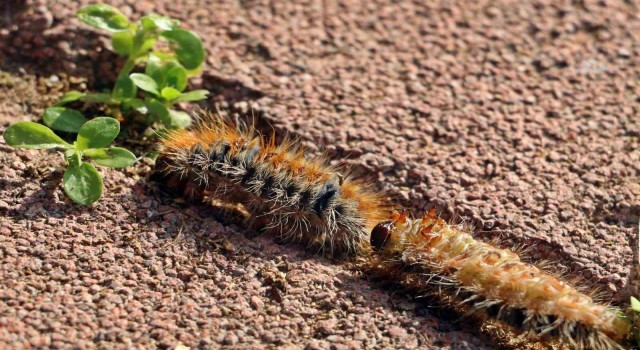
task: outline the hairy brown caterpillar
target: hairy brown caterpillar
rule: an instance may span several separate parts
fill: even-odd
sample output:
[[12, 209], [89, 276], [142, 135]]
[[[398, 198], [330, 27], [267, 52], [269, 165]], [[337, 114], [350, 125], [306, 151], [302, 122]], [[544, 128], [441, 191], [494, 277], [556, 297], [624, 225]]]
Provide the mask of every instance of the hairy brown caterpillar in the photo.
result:
[[[512, 330], [517, 329], [524, 333], [543, 340], [547, 344], [558, 343], [560, 348], [601, 350], [608, 349], [622, 349], [621, 344], [630, 336], [631, 324], [617, 310], [594, 302], [590, 296], [580, 293], [577, 289], [553, 276], [542, 272], [535, 266], [522, 262], [517, 254], [510, 250], [500, 249], [475, 239], [469, 234], [447, 224], [432, 211], [420, 219], [409, 219], [406, 214], [393, 214], [391, 220], [380, 223], [372, 230], [370, 242], [375, 253], [370, 262], [375, 270], [392, 275], [387, 277], [394, 278], [407, 286], [419, 290], [436, 289], [439, 294], [445, 293], [449, 303], [455, 303], [464, 310], [480, 312], [487, 318], [498, 320]], [[510, 339], [503, 339], [504, 344]]]
[[243, 206], [250, 225], [263, 229], [285, 240], [299, 242], [333, 256], [345, 254], [356, 255], [365, 262], [362, 266], [381, 275], [388, 281], [396, 282], [422, 293], [430, 293], [462, 315], [473, 313], [482, 331], [488, 334], [502, 347], [523, 349], [619, 349], [630, 333], [630, 323], [612, 308], [598, 304], [572, 286], [521, 261], [517, 254], [476, 240], [469, 234], [447, 224], [432, 212], [420, 219], [410, 219], [405, 215], [390, 214], [384, 196], [352, 176], [341, 175], [322, 158], [307, 158], [303, 149], [288, 140], [277, 146], [273, 137], [266, 139], [253, 128], [234, 125], [228, 118], [211, 118], [200, 122], [193, 129], [170, 131], [164, 139], [159, 164], [167, 175], [170, 187], [179, 187], [190, 196]]
[[190, 195], [217, 199], [224, 202], [241, 203], [250, 213], [248, 218], [253, 226], [262, 228], [285, 240], [299, 242], [318, 249], [329, 255], [353, 254], [367, 242], [370, 229], [385, 216], [385, 207], [383, 199], [363, 182], [349, 175], [341, 175], [321, 157], [307, 158], [303, 149], [288, 140], [276, 146], [274, 137], [268, 140], [260, 135], [253, 127], [238, 127], [226, 118], [210, 117], [191, 130], [172, 131], [165, 137], [163, 145], [163, 162], [168, 173], [174, 175]]

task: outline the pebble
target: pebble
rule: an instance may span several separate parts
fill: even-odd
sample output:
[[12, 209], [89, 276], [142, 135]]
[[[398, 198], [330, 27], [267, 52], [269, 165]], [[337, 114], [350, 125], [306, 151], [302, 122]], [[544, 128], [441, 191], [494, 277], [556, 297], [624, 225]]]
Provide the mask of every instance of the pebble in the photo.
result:
[[264, 304], [260, 298], [256, 296], [252, 296], [250, 300], [251, 307], [254, 309], [261, 309], [264, 305]]

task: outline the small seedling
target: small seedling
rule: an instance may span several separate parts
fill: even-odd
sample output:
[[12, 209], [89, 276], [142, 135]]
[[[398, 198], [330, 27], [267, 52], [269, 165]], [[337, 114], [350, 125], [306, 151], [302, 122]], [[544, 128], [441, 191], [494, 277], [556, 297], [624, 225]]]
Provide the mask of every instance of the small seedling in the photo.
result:
[[[4, 135], [7, 144], [20, 148], [43, 149], [63, 149], [67, 167], [63, 180], [64, 189], [71, 199], [80, 204], [91, 204], [101, 197], [103, 185], [102, 178], [93, 165], [84, 160], [89, 158], [99, 165], [116, 168], [130, 166], [137, 158], [128, 150], [118, 147], [109, 147], [121, 130], [119, 120], [126, 120], [122, 116], [138, 113], [147, 116], [146, 120], [149, 124], [158, 122], [168, 128], [180, 128], [188, 126], [192, 120], [188, 114], [171, 108], [177, 103], [201, 101], [207, 97], [209, 91], [199, 90], [185, 92], [189, 77], [199, 73], [205, 58], [205, 52], [201, 39], [193, 32], [179, 28], [180, 22], [172, 18], [151, 14], [143, 17], [136, 23], [132, 23], [117, 9], [104, 4], [96, 4], [83, 7], [76, 16], [86, 24], [111, 33], [111, 43], [115, 52], [127, 59], [119, 74], [112, 90], [107, 93], [84, 93], [77, 91], [68, 91], [55, 106], [46, 109], [42, 117], [47, 126], [30, 122], [17, 123], [8, 128]], [[82, 113], [64, 106], [75, 101], [106, 104], [115, 118], [100, 117], [88, 121]], [[71, 145], [53, 132], [78, 133], [76, 141]], [[145, 63], [144, 73], [133, 73], [137, 65]], [[155, 49], [157, 41], [166, 41], [165, 49]]]
[[74, 144], [67, 143], [49, 128], [41, 124], [30, 122], [21, 122], [10, 126], [3, 135], [5, 140], [9, 145], [20, 148], [35, 149], [62, 149], [67, 166], [63, 179], [63, 186], [66, 193], [74, 202], [85, 205], [91, 204], [100, 198], [103, 190], [103, 181], [100, 174], [93, 165], [85, 161], [85, 158], [90, 158], [99, 165], [115, 168], [130, 166], [137, 160], [134, 154], [124, 148], [116, 147], [109, 147], [119, 133], [121, 124], [116, 120], [108, 117], [99, 117], [79, 124], [81, 115], [73, 115], [67, 119], [61, 117], [66, 111], [55, 110], [60, 113], [50, 113], [45, 117], [60, 130], [79, 133]]
[[[208, 90], [199, 90], [184, 92], [187, 86], [188, 78], [199, 73], [205, 58], [205, 52], [201, 39], [193, 32], [179, 28], [180, 22], [171, 18], [152, 14], [142, 17], [138, 23], [132, 23], [117, 9], [104, 4], [94, 4], [81, 9], [77, 15], [80, 20], [95, 28], [107, 31], [112, 34], [111, 43], [115, 52], [127, 59], [119, 74], [112, 91], [108, 93], [82, 93], [78, 91], [68, 91], [56, 105], [57, 111], [51, 112], [61, 114], [60, 118], [66, 119], [71, 114], [60, 110], [63, 105], [79, 100], [90, 103], [102, 103], [110, 106], [114, 112], [113, 116], [119, 119], [134, 112], [148, 116], [147, 123], [159, 122], [166, 127], [173, 128], [187, 127], [191, 122], [189, 114], [170, 108], [177, 102], [193, 102], [205, 99], [208, 94]], [[164, 41], [169, 44], [169, 50], [154, 50], [158, 41]], [[142, 63], [146, 63], [145, 73], [132, 73], [135, 67]], [[138, 89], [142, 90], [144, 97], [139, 96]], [[46, 125], [52, 126], [45, 118]]]
[[[52, 107], [46, 109], [42, 117], [45, 125], [29, 122], [18, 123], [9, 127], [3, 136], [8, 144], [15, 147], [37, 149], [62, 149], [67, 166], [63, 180], [64, 189], [71, 199], [80, 204], [91, 204], [101, 197], [103, 185], [102, 178], [93, 165], [84, 160], [89, 157], [97, 164], [114, 168], [130, 166], [137, 158], [128, 150], [118, 147], [109, 147], [119, 133], [121, 121], [134, 114], [146, 115], [146, 121], [150, 124], [157, 122], [168, 128], [182, 128], [191, 124], [191, 117], [186, 113], [172, 108], [179, 102], [193, 102], [205, 99], [208, 94], [206, 90], [185, 91], [190, 77], [200, 73], [205, 57], [205, 52], [201, 39], [193, 32], [179, 28], [181, 22], [171, 18], [152, 14], [141, 17], [137, 23], [132, 23], [116, 8], [103, 4], [95, 4], [84, 7], [77, 13], [77, 17], [86, 24], [111, 33], [111, 43], [114, 51], [127, 59], [110, 91], [105, 93], [85, 93], [77, 91], [69, 91]], [[82, 113], [64, 106], [75, 101], [104, 104], [112, 117], [99, 117], [89, 121]], [[76, 141], [71, 145], [53, 132], [78, 133]], [[134, 72], [135, 67], [145, 64], [144, 73]], [[165, 42], [161, 49], [155, 47], [160, 40]]]

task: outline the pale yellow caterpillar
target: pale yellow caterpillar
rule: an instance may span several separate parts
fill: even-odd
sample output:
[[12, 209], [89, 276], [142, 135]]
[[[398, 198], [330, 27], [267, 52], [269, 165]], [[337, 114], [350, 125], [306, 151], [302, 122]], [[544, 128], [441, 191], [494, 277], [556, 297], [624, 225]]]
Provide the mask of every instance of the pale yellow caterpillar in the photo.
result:
[[369, 262], [375, 270], [396, 276], [388, 276], [418, 290], [436, 289], [438, 293], [446, 293], [450, 303], [456, 303], [464, 309], [481, 312], [484, 317], [499, 320], [508, 331], [518, 330], [551, 346], [555, 344], [560, 348], [593, 350], [620, 349], [630, 335], [631, 324], [618, 310], [594, 302], [592, 298], [580, 292], [573, 286], [522, 261], [518, 255], [510, 250], [498, 248], [477, 240], [470, 234], [447, 224], [432, 211], [420, 219], [409, 219], [406, 214], [393, 214], [390, 220], [378, 224], [371, 232], [371, 245], [375, 253]]

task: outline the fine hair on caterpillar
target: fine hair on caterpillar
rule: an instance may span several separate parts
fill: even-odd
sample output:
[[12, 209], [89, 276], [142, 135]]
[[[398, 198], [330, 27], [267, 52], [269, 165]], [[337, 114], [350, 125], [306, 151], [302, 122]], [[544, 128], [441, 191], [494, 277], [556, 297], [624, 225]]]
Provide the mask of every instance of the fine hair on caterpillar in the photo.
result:
[[[393, 214], [389, 220], [379, 223], [371, 232], [370, 242], [373, 251], [368, 262], [370, 268], [387, 279], [394, 280], [409, 288], [421, 291], [432, 291], [429, 295], [439, 297], [462, 312], [482, 318], [487, 322], [497, 322], [500, 332], [494, 332], [502, 345], [515, 345], [513, 336], [504, 338], [505, 331], [540, 341], [540, 343], [561, 348], [602, 350], [607, 349], [620, 349], [630, 334], [631, 324], [616, 309], [595, 303], [593, 299], [569, 284], [521, 260], [517, 254], [507, 249], [501, 249], [477, 240], [470, 234], [450, 225], [435, 215], [436, 211], [432, 210], [421, 219], [411, 219], [405, 214]], [[526, 348], [536, 348], [530, 343]], [[517, 348], [526, 347], [520, 343]]]
[[248, 211], [247, 219], [253, 227], [267, 231], [286, 241], [300, 242], [331, 256], [352, 255], [368, 242], [368, 233], [385, 215], [387, 211], [381, 196], [362, 181], [349, 174], [341, 174], [322, 157], [308, 157], [304, 150], [288, 139], [276, 146], [275, 137], [266, 138], [251, 126], [234, 123], [226, 116], [204, 116], [191, 129], [171, 131], [164, 136], [160, 165], [166, 173], [169, 186], [181, 188], [188, 196], [199, 199], [213, 199], [224, 202], [242, 204]]

